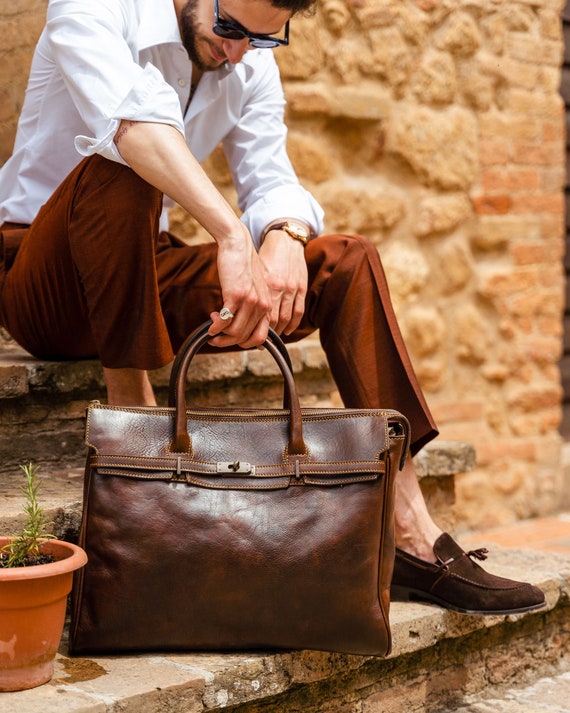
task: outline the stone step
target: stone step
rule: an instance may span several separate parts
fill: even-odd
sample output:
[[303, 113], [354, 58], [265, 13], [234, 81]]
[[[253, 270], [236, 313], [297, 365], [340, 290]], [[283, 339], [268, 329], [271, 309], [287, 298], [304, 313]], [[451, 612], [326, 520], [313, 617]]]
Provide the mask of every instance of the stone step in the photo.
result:
[[447, 713], [570, 713], [570, 673], [566, 672], [557, 675], [541, 678], [529, 684], [505, 688], [492, 689], [477, 697], [469, 704], [453, 710]]
[[[550, 708], [537, 707], [549, 701], [544, 697], [532, 708], [520, 708], [526, 701], [514, 699], [519, 708], [499, 707], [513, 702], [507, 692], [516, 687], [542, 691], [537, 679], [555, 676], [566, 683], [569, 677], [561, 675], [570, 670], [570, 558], [560, 555], [545, 555], [537, 551], [509, 550], [490, 545], [489, 569], [500, 575], [532, 581], [545, 591], [548, 604], [543, 611], [514, 616], [475, 617], [450, 612], [435, 606], [393, 602], [391, 609], [393, 652], [385, 659], [309, 651], [285, 652], [154, 654], [150, 655], [68, 658], [64, 640], [58, 656], [53, 680], [44, 686], [24, 692], [0, 694], [0, 711], [7, 713], [188, 713], [449, 713], [458, 709], [463, 713], [534, 713], [565, 710], [552, 704]], [[500, 699], [496, 690], [500, 685], [506, 691]]]

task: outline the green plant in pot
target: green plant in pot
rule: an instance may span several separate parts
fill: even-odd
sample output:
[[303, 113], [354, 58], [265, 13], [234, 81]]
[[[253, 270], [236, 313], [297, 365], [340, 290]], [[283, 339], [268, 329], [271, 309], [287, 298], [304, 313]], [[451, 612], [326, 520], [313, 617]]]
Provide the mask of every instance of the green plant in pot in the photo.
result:
[[84, 551], [76, 545], [55, 539], [48, 531], [50, 526], [38, 501], [38, 467], [31, 463], [22, 467], [26, 479], [22, 487], [24, 498], [24, 522], [19, 532], [10, 537], [0, 537], [0, 691], [16, 691], [34, 687], [49, 681], [53, 674], [54, 659], [59, 646], [64, 626], [67, 598], [72, 586], [74, 571], [85, 565], [87, 557]]

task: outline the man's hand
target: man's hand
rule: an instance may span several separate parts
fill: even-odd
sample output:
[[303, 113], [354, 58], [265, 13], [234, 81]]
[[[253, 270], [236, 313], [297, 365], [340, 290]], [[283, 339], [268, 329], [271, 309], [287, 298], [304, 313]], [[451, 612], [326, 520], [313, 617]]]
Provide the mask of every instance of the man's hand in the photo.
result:
[[265, 275], [271, 299], [271, 310], [270, 325], [280, 334], [291, 334], [299, 325], [304, 313], [308, 282], [308, 272], [304, 254], [304, 247], [301, 242], [293, 239], [283, 231], [273, 230], [268, 232], [259, 252], [265, 268]]
[[236, 345], [245, 348], [261, 345], [266, 339], [272, 312], [272, 302], [266, 279], [266, 273], [260, 258], [257, 254], [247, 229], [243, 225], [243, 239], [235, 241], [226, 240], [218, 242], [218, 269], [223, 298], [223, 306], [234, 316], [229, 319], [222, 319], [219, 312], [214, 312], [210, 315], [213, 321], [208, 333], [214, 337], [210, 342], [213, 346], [224, 347]]

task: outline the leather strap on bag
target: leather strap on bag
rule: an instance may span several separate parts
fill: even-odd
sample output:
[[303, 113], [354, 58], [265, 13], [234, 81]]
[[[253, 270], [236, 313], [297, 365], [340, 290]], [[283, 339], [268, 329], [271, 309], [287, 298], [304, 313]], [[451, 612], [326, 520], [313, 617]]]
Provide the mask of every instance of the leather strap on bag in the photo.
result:
[[[180, 348], [172, 366], [169, 388], [169, 406], [175, 407], [175, 432], [171, 447], [172, 452], [179, 453], [192, 453], [192, 448], [191, 438], [188, 432], [186, 411], [187, 407], [185, 393], [187, 374], [191, 361], [200, 348], [206, 344], [210, 337], [207, 333], [212, 321], [208, 321], [192, 333]], [[292, 366], [286, 350], [279, 337], [274, 331], [270, 329], [270, 334], [263, 345], [276, 361], [284, 378], [285, 384], [285, 400], [290, 414], [289, 429], [288, 454], [300, 458], [306, 457], [308, 450], [303, 438], [302, 414], [297, 391], [292, 371]]]

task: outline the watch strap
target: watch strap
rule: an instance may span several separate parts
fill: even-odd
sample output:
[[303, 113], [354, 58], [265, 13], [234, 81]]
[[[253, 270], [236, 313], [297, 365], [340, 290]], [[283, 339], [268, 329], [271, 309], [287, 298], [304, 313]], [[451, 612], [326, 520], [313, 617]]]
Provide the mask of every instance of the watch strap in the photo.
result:
[[[274, 230], [284, 230], [293, 239], [297, 240], [305, 245], [311, 237], [314, 237], [313, 232], [311, 229], [298, 221], [291, 219], [277, 222], [269, 225], [263, 232], [261, 236], [261, 244], [268, 233]], [[288, 226], [295, 223], [299, 223], [306, 232], [307, 233], [306, 237], [296, 233], [294, 230], [288, 230]]]

